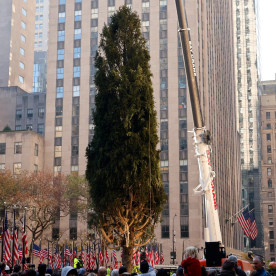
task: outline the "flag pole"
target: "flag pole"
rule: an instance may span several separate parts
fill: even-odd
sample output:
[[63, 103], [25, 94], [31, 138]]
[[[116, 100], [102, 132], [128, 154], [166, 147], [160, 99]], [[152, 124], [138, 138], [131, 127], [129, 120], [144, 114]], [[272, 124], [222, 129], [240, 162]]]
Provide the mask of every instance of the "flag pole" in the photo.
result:
[[3, 262], [4, 245], [4, 237], [5, 221], [6, 212], [5, 201], [4, 203], [4, 213], [3, 224], [2, 237], [1, 252], [1, 262]]
[[[22, 247], [22, 271], [24, 271], [25, 265], [25, 241], [26, 237], [23, 238], [25, 239], [22, 239], [22, 244], [23, 242]], [[23, 220], [23, 230], [25, 236], [25, 229], [26, 215], [26, 210], [24, 207]]]
[[49, 249], [50, 251], [49, 245], [49, 241], [47, 238], [47, 257], [48, 255], [47, 262], [47, 266], [49, 269]]
[[12, 263], [12, 269], [14, 265], [14, 253], [15, 237], [15, 206], [13, 206], [13, 229], [12, 233], [13, 233], [12, 250], [12, 260], [11, 265]]
[[226, 222], [230, 221], [232, 218], [236, 216], [245, 209], [249, 207], [249, 204], [247, 205], [241, 209], [236, 213], [232, 216], [230, 218], [226, 219]]

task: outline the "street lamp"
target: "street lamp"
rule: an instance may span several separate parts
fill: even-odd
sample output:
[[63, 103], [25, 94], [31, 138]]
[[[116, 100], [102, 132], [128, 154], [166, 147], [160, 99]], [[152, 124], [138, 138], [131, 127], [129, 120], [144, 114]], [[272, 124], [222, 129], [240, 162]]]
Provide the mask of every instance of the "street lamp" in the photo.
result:
[[173, 266], [175, 263], [176, 256], [175, 247], [175, 235], [174, 224], [174, 220], [177, 215], [175, 214], [173, 218], [173, 249], [172, 247], [173, 250], [171, 256], [171, 257], [173, 260]]

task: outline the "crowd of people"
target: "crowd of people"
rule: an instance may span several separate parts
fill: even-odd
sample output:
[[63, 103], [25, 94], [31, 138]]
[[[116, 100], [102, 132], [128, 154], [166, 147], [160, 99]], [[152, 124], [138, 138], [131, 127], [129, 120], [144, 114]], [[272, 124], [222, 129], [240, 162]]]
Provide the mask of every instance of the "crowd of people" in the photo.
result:
[[12, 270], [4, 263], [0, 263], [0, 276], [134, 276], [138, 275], [145, 276], [203, 276], [207, 275], [214, 276], [218, 275], [225, 276], [244, 276], [248, 275], [259, 276], [270, 276], [269, 272], [265, 271], [263, 259], [259, 256], [254, 257], [252, 266], [254, 270], [245, 272], [238, 265], [238, 261], [236, 256], [232, 255], [227, 258], [222, 265], [220, 272], [216, 269], [208, 268], [208, 272], [204, 266], [201, 266], [198, 254], [198, 249], [195, 247], [188, 247], [185, 252], [185, 257], [180, 266], [176, 269], [175, 273], [162, 269], [155, 270], [147, 260], [145, 255], [141, 254], [141, 262], [138, 270], [134, 272], [127, 271], [127, 267], [122, 266], [118, 269], [110, 269], [102, 266], [95, 270], [86, 271], [86, 269], [69, 266], [62, 267], [62, 270], [54, 271], [50, 268], [47, 268], [46, 264], [39, 264], [36, 272], [34, 267], [21, 271], [21, 265], [15, 265]]

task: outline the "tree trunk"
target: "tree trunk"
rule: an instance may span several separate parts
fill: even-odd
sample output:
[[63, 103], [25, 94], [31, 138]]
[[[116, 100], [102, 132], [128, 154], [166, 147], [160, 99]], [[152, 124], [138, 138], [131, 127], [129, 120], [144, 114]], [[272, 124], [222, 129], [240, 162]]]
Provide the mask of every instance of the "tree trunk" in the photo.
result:
[[127, 269], [127, 272], [132, 273], [133, 266], [132, 262], [133, 252], [133, 247], [131, 246], [127, 247], [123, 246], [123, 254], [122, 259], [123, 267], [124, 265]]

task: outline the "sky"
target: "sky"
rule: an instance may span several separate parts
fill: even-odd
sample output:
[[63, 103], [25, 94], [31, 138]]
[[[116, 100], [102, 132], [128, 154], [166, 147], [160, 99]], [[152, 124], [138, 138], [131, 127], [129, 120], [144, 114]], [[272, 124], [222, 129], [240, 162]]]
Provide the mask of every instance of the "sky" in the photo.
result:
[[259, 55], [258, 60], [260, 76], [262, 81], [267, 80], [275, 80], [276, 70], [276, 0], [257, 0], [257, 16], [258, 20], [257, 24], [258, 32], [258, 43]]

